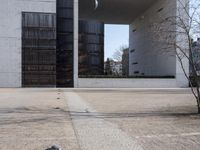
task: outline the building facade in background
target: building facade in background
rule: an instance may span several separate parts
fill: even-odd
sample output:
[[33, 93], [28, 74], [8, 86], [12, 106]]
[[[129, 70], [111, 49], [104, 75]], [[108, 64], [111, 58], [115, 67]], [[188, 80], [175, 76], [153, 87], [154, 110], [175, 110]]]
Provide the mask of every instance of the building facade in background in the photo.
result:
[[125, 76], [129, 76], [129, 48], [123, 50], [122, 59], [122, 75]]
[[105, 67], [104, 74], [111, 77], [118, 77], [122, 76], [122, 62], [120, 61], [114, 61], [113, 59], [107, 58], [107, 59], [104, 63], [104, 69]]
[[[151, 41], [154, 35], [148, 27], [153, 23], [169, 16], [177, 15], [177, 8], [181, 6], [178, 0], [150, 0], [146, 1], [130, 0], [123, 1], [117, 0], [113, 4], [113, 0], [100, 0], [97, 8], [94, 0], [50, 0], [46, 1], [36, 0], [1, 0], [0, 11], [0, 66], [0, 87], [21, 87], [25, 86], [32, 87], [46, 86], [69, 87], [123, 87], [146, 87], [148, 84], [148, 87], [188, 87], [188, 82], [176, 57], [159, 53], [160, 43], [155, 43], [153, 46]], [[105, 79], [101, 80], [97, 79], [87, 79], [79, 78], [79, 74], [86, 74], [88, 73], [101, 74], [103, 63], [103, 25], [100, 23], [111, 24], [126, 24], [130, 25], [129, 40], [129, 75], [160, 76], [173, 76], [176, 78], [168, 80], [153, 79], [145, 79], [145, 81], [136, 79], [128, 81]], [[79, 23], [80, 20], [95, 21], [100, 22], [95, 25], [92, 21], [92, 28], [85, 31], [81, 28], [91, 26], [86, 23]], [[184, 67], [187, 73], [189, 73], [189, 64], [187, 60], [184, 60]], [[101, 30], [96, 33], [92, 31], [94, 27]], [[188, 0], [183, 1], [187, 4]]]
[[[192, 56], [191, 54], [190, 57], [193, 57], [193, 60], [197, 70], [197, 72], [200, 76], [200, 38], [198, 38], [197, 41], [193, 42]], [[191, 65], [190, 66], [190, 75], [193, 76], [193, 74], [192, 71], [193, 73]]]

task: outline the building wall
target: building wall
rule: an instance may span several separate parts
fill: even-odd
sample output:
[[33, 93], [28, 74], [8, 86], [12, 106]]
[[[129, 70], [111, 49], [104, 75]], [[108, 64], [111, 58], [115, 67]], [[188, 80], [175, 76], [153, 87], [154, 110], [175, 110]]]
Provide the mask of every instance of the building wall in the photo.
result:
[[22, 79], [21, 81], [22, 75], [22, 41], [21, 36], [22, 38], [22, 12], [40, 12], [55, 13], [56, 11], [56, 0], [40, 1], [42, 0], [1, 0], [0, 11], [1, 9], [0, 18], [0, 54], [1, 52], [0, 59], [0, 87], [21, 87], [22, 83]]
[[177, 88], [176, 83], [176, 79], [93, 79], [79, 78], [78, 81], [78, 87], [81, 88]]
[[[176, 74], [177, 86], [180, 87], [187, 87], [189, 86], [189, 82], [185, 75], [185, 73], [188, 77], [189, 73], [189, 60], [185, 57], [183, 57], [181, 63], [182, 61], [182, 66], [177, 57], [176, 59]], [[190, 0], [181, 0], [180, 2], [177, 0], [177, 8], [176, 10], [177, 16], [180, 16], [185, 25], [189, 24], [189, 19], [185, 13], [185, 9], [184, 11], [183, 6], [187, 6], [186, 8], [189, 9], [189, 7], [186, 5], [188, 4]], [[176, 39], [176, 41], [177, 45], [181, 47], [181, 49], [185, 49], [187, 50], [189, 46], [187, 35], [179, 34], [177, 34]], [[177, 32], [179, 33], [183, 32], [183, 29], [178, 26], [177, 27]], [[177, 48], [177, 53], [180, 53], [178, 49]], [[185, 52], [189, 54], [189, 50]], [[184, 71], [183, 73], [183, 69], [184, 67]], [[190, 11], [188, 10], [187, 10], [188, 12]], [[178, 23], [179, 25], [181, 24], [179, 23]]]
[[[150, 23], [160, 19], [160, 15], [163, 17], [170, 13], [176, 14], [176, 1], [170, 0], [160, 0], [150, 8], [142, 15], [135, 20], [131, 25], [130, 29], [130, 74], [132, 75], [135, 71], [139, 71], [139, 73], [146, 75], [175, 75], [179, 86], [183, 87], [187, 85], [187, 81], [176, 58], [177, 57], [167, 55], [160, 52], [159, 43], [156, 47], [151, 41], [155, 35], [153, 33], [149, 32], [148, 27]], [[0, 11], [1, 9], [0, 18], [0, 60], [0, 87], [21, 87], [22, 62], [22, 44], [21, 46], [22, 40], [21, 41], [22, 32], [22, 12], [37, 12], [56, 13], [56, 0], [1, 0]], [[74, 15], [77, 16], [74, 20], [74, 62], [74, 82], [75, 87], [78, 87], [78, 24], [78, 0], [74, 0], [75, 7], [74, 11]], [[187, 60], [185, 60], [184, 63], [185, 68], [189, 70], [189, 65]], [[163, 7], [165, 8], [159, 13], [157, 11]], [[137, 31], [133, 32], [134, 28]], [[131, 53], [132, 50], [136, 51]], [[79, 84], [80, 88], [82, 84]]]
[[[172, 51], [173, 53], [174, 49], [168, 49], [168, 51], [165, 50], [165, 45], [160, 42], [157, 38], [155, 34], [157, 34], [154, 28], [155, 23], [160, 21], [171, 15], [176, 15], [176, 1], [172, 0], [159, 0], [148, 9], [135, 20], [133, 22], [130, 26], [130, 54], [129, 58], [130, 62], [129, 61], [130, 67], [130, 75], [137, 75], [142, 76], [140, 75], [149, 76], [175, 76], [176, 74], [176, 58], [174, 54], [170, 53], [167, 52]], [[177, 29], [171, 29], [175, 31]]]
[[128, 48], [124, 50], [123, 49], [122, 60], [122, 75], [125, 76], [129, 76], [129, 48]]

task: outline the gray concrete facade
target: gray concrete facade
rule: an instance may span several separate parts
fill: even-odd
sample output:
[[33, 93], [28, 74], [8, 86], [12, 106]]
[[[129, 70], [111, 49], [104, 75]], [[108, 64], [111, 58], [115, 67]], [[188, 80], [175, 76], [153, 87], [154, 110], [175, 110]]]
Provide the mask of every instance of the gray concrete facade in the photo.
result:
[[[176, 14], [176, 1], [166, 0], [160, 0], [153, 5], [149, 8], [143, 13], [134, 20], [130, 25], [130, 42], [129, 40], [130, 46], [130, 66], [129, 70], [131, 75], [157, 76], [176, 76], [176, 59], [175, 52], [173, 56], [172, 54], [175, 50], [173, 48], [166, 50], [166, 45], [157, 39], [160, 35], [156, 35], [158, 31], [154, 31], [157, 30], [150, 26], [154, 24], [155, 23], [160, 22], [164, 19], [162, 18], [166, 18], [169, 16], [175, 16]], [[159, 9], [163, 9], [162, 11], [158, 12]], [[177, 29], [171, 29], [175, 31]]]
[[140, 79], [134, 78], [136, 79], [105, 79], [107, 78], [99, 79], [89, 79], [79, 78], [78, 81], [78, 87], [83, 88], [119, 88], [175, 88], [177, 87], [176, 80], [176, 79]]
[[22, 85], [22, 37], [22, 12], [40, 12], [55, 13], [56, 11], [56, 0], [40, 1], [42, 0], [1, 0], [0, 11], [1, 11], [0, 16], [0, 54], [1, 52], [0, 59], [0, 87], [21, 87]]
[[78, 2], [79, 4], [78, 0], [74, 0], [74, 87], [77, 88], [78, 88], [78, 58], [79, 58], [78, 53], [78, 49], [79, 39], [78, 41], [79, 33], [78, 29], [79, 21], [79, 9], [78, 4], [79, 6]]
[[[130, 75], [134, 75], [135, 72], [149, 76], [175, 76], [176, 78], [177, 87], [188, 87], [188, 82], [184, 74], [179, 62], [178, 57], [176, 59], [175, 48], [171, 47], [166, 50], [166, 45], [159, 41], [155, 35], [155, 31], [151, 31], [149, 26], [155, 22], [161, 22], [165, 18], [172, 16], [185, 16], [183, 11], [181, 15], [177, 8], [180, 8], [180, 4], [179, 1], [163, 0], [158, 1], [148, 9], [136, 19], [133, 22], [130, 26]], [[183, 44], [188, 42], [184, 37], [181, 37], [177, 34], [175, 39], [178, 44], [186, 47], [188, 46]], [[189, 74], [189, 61], [186, 59], [184, 59], [183, 62], [186, 73]], [[179, 28], [175, 27], [169, 26], [169, 28], [173, 28], [172, 31], [177, 31], [178, 33]], [[160, 9], [163, 11], [157, 11]], [[134, 33], [133, 30], [137, 30]]]

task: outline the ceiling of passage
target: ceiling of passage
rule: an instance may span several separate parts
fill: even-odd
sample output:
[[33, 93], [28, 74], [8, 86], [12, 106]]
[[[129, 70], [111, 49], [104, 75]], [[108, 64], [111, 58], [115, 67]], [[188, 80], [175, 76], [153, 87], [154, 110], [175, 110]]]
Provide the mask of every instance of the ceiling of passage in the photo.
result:
[[153, 3], [158, 0], [97, 0], [99, 1], [99, 5], [97, 9], [95, 11], [95, 0], [79, 0], [79, 18], [82, 19], [89, 19], [102, 21], [109, 24], [129, 24], [138, 16], [153, 4]]

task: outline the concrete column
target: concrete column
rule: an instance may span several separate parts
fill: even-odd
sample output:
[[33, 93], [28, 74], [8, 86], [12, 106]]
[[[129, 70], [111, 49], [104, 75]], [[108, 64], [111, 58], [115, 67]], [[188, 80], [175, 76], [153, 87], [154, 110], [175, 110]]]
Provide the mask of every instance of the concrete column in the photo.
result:
[[74, 88], [77, 88], [78, 86], [78, 33], [79, 35], [78, 28], [79, 17], [78, 13], [79, 12], [78, 8], [79, 10], [78, 3], [79, 5], [78, 0], [74, 0]]
[[[183, 88], [187, 87], [189, 86], [189, 82], [186, 76], [189, 76], [189, 60], [185, 57], [181, 60], [183, 66], [181, 66], [181, 64], [178, 58], [176, 58], [176, 74], [177, 86]], [[181, 1], [182, 5], [178, 0], [176, 2], [177, 7], [176, 10], [177, 10], [176, 14], [177, 16], [182, 18], [185, 24], [189, 23], [189, 18], [187, 14], [186, 15], [186, 11], [189, 12], [189, 8], [188, 6], [188, 10], [184, 10], [182, 6], [189, 3], [189, 0], [185, 0]], [[188, 41], [187, 36], [186, 34], [177, 34], [176, 41], [178, 46], [179, 45], [182, 49], [186, 49], [187, 50], [189, 45]], [[183, 32], [184, 33], [183, 29], [178, 26], [177, 27], [177, 33]], [[177, 51], [177, 52], [181, 54], [183, 52], [179, 52], [178, 48]], [[189, 54], [189, 50], [185, 52]]]

